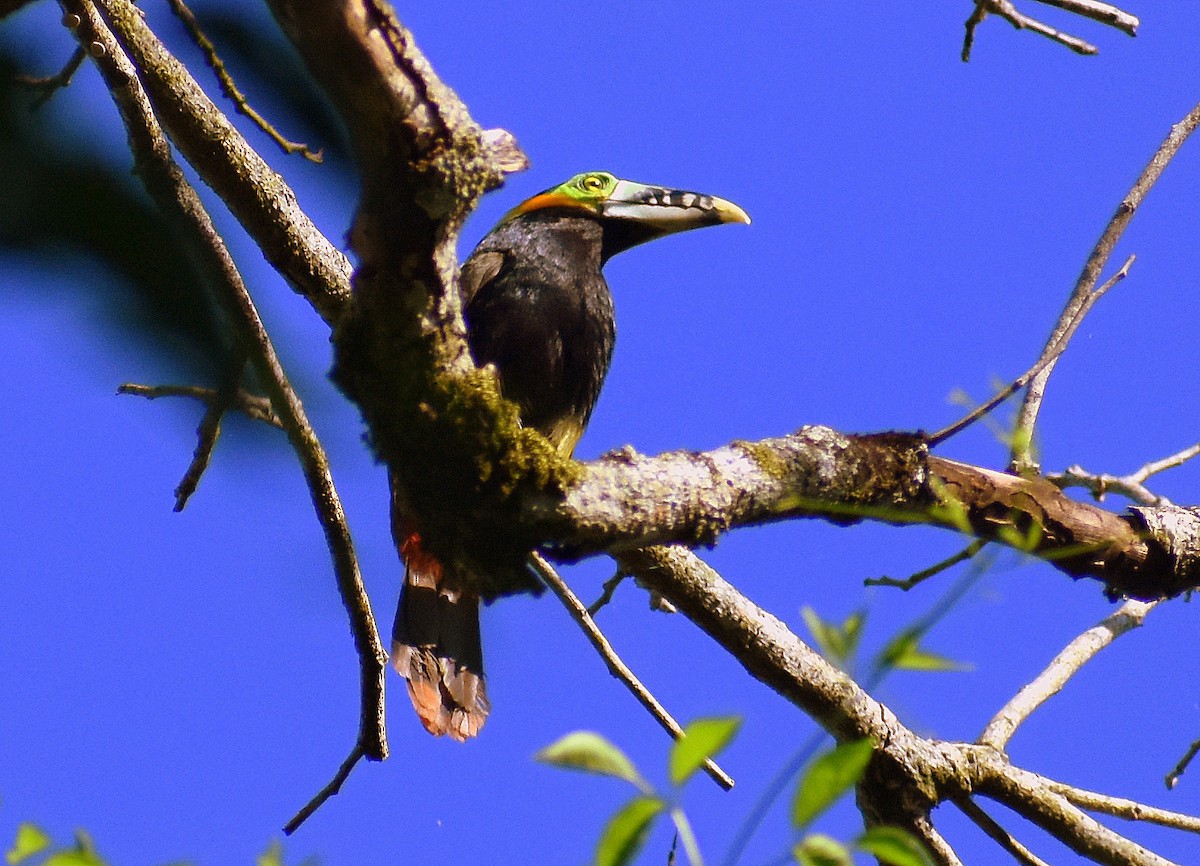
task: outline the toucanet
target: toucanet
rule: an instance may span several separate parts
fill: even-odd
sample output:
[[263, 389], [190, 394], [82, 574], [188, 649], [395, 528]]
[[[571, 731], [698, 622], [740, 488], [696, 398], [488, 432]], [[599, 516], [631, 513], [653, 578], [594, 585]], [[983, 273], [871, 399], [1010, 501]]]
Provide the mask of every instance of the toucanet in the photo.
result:
[[[639, 244], [673, 233], [724, 223], [750, 223], [748, 215], [734, 203], [713, 196], [621, 180], [607, 172], [593, 170], [530, 198], [510, 211], [480, 243], [461, 268], [460, 285], [470, 349], [477, 364], [495, 367], [504, 397], [518, 405], [522, 424], [542, 432], [562, 455], [570, 457], [590, 417], [608, 369], [615, 339], [614, 304], [601, 269], [612, 256]], [[484, 683], [479, 625], [479, 598], [470, 576], [445, 568], [422, 547], [418, 529], [404, 518], [393, 526], [407, 570], [393, 629], [391, 663], [405, 680], [417, 713], [428, 732], [462, 741], [478, 734], [490, 710]]]

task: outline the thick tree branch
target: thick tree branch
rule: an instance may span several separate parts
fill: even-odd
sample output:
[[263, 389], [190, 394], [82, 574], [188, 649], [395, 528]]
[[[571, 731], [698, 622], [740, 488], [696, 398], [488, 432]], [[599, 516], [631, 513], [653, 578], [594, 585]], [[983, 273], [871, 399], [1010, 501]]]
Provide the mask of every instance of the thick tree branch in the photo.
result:
[[336, 322], [349, 297], [350, 264], [344, 254], [323, 235], [299, 206], [294, 192], [283, 179], [258, 155], [184, 67], [157, 38], [131, 0], [103, 0], [106, 18], [133, 60], [157, 114], [170, 137], [201, 177], [221, 198], [262, 250], [265, 257], [331, 326]]
[[1169, 862], [1094, 820], [1072, 803], [1088, 794], [1012, 765], [1000, 751], [986, 746], [925, 740], [906, 728], [893, 713], [801, 641], [777, 618], [755, 605], [683, 547], [652, 547], [618, 555], [620, 564], [646, 586], [664, 596], [743, 665], [750, 674], [805, 711], [838, 740], [872, 736], [880, 746], [860, 790], [859, 803], [869, 824], [888, 823], [911, 827], [940, 802], [982, 794], [1013, 809], [1075, 851], [1108, 866], [1168, 866]]
[[457, 286], [457, 236], [463, 220], [484, 192], [499, 185], [506, 173], [524, 167], [524, 159], [509, 135], [479, 129], [453, 91], [439, 80], [391, 9], [377, 0], [270, 0], [271, 10], [346, 122], [363, 181], [350, 241], [362, 262], [354, 274], [352, 302], [335, 333], [335, 381], [361, 408], [376, 453], [391, 468], [394, 507], [420, 526], [434, 553], [444, 562], [494, 577], [497, 584], [479, 588], [487, 595], [533, 587], [524, 563], [531, 544], [504, 531], [521, 496], [535, 490], [561, 489], [574, 472], [541, 435], [521, 427], [514, 406], [501, 399], [494, 373], [476, 369], [468, 351]]
[[571, 559], [601, 551], [617, 552], [656, 543], [706, 544], [729, 528], [799, 517], [817, 517], [844, 525], [868, 519], [902, 525], [916, 523], [939, 526], [1008, 545], [1043, 558], [1070, 575], [1094, 577], [1104, 582], [1108, 593], [1150, 599], [1175, 596], [1200, 584], [1200, 567], [1191, 551], [1200, 531], [1180, 512], [1163, 529], [1149, 533], [1151, 521], [1167, 519], [1160, 508], [1122, 517], [1088, 503], [1077, 502], [1043, 479], [1028, 479], [928, 455], [918, 435], [892, 433], [851, 437], [823, 427], [806, 427], [791, 436], [751, 443], [740, 442], [705, 453], [679, 451], [648, 458], [627, 448], [581, 466], [581, 478], [561, 496], [538, 496], [526, 502], [525, 523], [531, 537], [543, 539], [558, 558]]

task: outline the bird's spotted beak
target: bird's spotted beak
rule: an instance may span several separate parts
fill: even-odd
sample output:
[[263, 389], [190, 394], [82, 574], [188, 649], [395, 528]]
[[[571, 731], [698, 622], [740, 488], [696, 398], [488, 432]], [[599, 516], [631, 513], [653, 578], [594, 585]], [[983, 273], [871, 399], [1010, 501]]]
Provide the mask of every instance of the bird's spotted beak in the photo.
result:
[[548, 211], [565, 212], [586, 212], [604, 225], [603, 261], [626, 249], [666, 235], [724, 223], [750, 223], [750, 218], [743, 209], [729, 201], [710, 195], [643, 184], [620, 179], [608, 172], [597, 171], [580, 174], [523, 202], [505, 216], [502, 223], [527, 215]]
[[597, 202], [597, 210], [604, 219], [637, 221], [648, 228], [653, 227], [657, 236], [723, 223], [751, 223], [750, 218], [744, 210], [732, 202], [710, 195], [619, 180], [607, 198]]

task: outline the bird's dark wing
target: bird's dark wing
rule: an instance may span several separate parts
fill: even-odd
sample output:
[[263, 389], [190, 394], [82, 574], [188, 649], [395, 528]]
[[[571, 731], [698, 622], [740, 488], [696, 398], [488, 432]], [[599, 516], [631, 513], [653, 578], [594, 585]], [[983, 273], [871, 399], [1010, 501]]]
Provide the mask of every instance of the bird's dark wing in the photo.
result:
[[610, 297], [598, 273], [591, 278], [596, 285], [581, 277], [568, 288], [547, 282], [545, 276], [515, 267], [480, 288], [465, 311], [472, 353], [479, 364], [493, 364], [498, 371], [504, 396], [519, 405], [523, 423], [544, 433], [563, 454], [570, 454], [595, 404], [611, 354], [614, 337]]
[[483, 287], [497, 279], [508, 263], [508, 257], [502, 252], [494, 250], [490, 251], [476, 251], [463, 265], [460, 274], [460, 295], [464, 309]]

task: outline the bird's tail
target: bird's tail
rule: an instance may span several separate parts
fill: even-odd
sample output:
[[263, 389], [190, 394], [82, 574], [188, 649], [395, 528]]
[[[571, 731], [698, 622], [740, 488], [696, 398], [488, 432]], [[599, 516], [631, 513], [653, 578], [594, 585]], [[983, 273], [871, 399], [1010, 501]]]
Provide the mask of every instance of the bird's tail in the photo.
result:
[[484, 682], [479, 619], [479, 597], [464, 586], [458, 577], [422, 548], [420, 537], [416, 532], [408, 532], [400, 543], [400, 553], [406, 565], [406, 579], [401, 591], [392, 633], [391, 662], [398, 673], [407, 680], [409, 696], [424, 727], [434, 735], [448, 735], [456, 741], [464, 741], [478, 734], [490, 710]]

